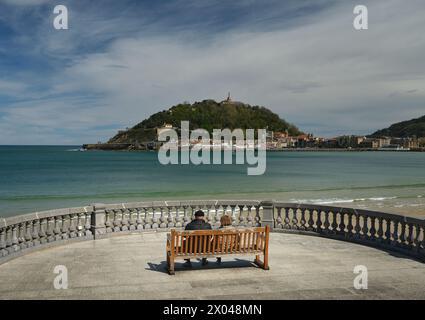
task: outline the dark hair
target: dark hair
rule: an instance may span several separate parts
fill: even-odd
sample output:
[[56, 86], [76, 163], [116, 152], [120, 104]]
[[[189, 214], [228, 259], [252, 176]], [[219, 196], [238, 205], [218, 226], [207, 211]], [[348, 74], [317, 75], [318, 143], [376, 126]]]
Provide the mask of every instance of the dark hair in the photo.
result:
[[228, 226], [232, 225], [232, 221], [230, 217], [227, 215], [223, 215], [220, 219], [221, 226]]
[[197, 217], [203, 217], [204, 216], [204, 212], [201, 210], [199, 210], [195, 212], [194, 216]]

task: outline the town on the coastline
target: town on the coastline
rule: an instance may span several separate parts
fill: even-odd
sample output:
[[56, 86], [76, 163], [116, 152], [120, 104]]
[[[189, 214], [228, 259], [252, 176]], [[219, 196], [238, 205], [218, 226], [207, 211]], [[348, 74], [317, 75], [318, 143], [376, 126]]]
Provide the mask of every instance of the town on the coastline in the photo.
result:
[[[272, 151], [328, 151], [326, 150], [338, 151], [425, 151], [425, 139], [414, 137], [375, 137], [351, 135], [344, 135], [331, 138], [317, 137], [312, 134], [303, 134], [295, 136], [291, 136], [287, 131], [283, 132], [267, 131], [266, 141], [267, 150]], [[171, 124], [165, 123], [160, 127], [156, 127], [156, 138], [151, 141], [134, 141], [131, 143], [123, 143], [115, 144], [98, 142], [97, 144], [87, 144], [82, 147], [85, 149], [124, 150], [158, 150], [165, 142], [160, 141], [159, 136], [164, 136], [168, 130], [179, 130], [179, 128], [173, 127]], [[202, 138], [189, 140], [188, 146], [192, 147], [203, 143], [203, 147], [210, 147], [212, 148], [217, 147], [212, 138], [206, 145], [204, 140]], [[237, 148], [235, 141], [223, 141], [218, 147], [224, 150], [233, 149]], [[176, 140], [176, 146], [182, 147], [181, 142]], [[253, 141], [254, 145], [257, 145], [257, 141]], [[250, 145], [246, 141], [245, 146]]]
[[[185, 103], [155, 114], [148, 119], [132, 128], [118, 131], [117, 135], [106, 143], [84, 144], [82, 150], [158, 150], [165, 142], [159, 138], [167, 135], [167, 131], [175, 131], [181, 136], [181, 128], [176, 127], [177, 122], [175, 115], [185, 113], [185, 121], [195, 121], [195, 129], [197, 123], [199, 128], [199, 119], [204, 119], [203, 124], [210, 127], [219, 114], [234, 118], [232, 124], [231, 131], [240, 127], [258, 129], [266, 129], [267, 133], [266, 140], [266, 149], [272, 151], [400, 151], [425, 151], [425, 139], [424, 129], [425, 117], [395, 124], [389, 128], [378, 131], [371, 135], [345, 135], [329, 138], [317, 137], [310, 133], [304, 133], [297, 128], [285, 122], [266, 108], [254, 107], [232, 99], [229, 92], [227, 98], [218, 103], [213, 100], [206, 100], [192, 105]], [[235, 137], [225, 137], [219, 144], [213, 139], [208, 140], [199, 138], [182, 141], [174, 141], [176, 148], [199, 146], [198, 147], [226, 150], [258, 146], [258, 141], [245, 141], [241, 144], [235, 144]], [[266, 120], [260, 123], [255, 121], [258, 117]], [[215, 128], [223, 123], [215, 121]], [[399, 129], [395, 131], [387, 130], [393, 127]], [[404, 129], [412, 127], [416, 130], [410, 131]], [[191, 136], [193, 130], [189, 130], [189, 135]], [[223, 122], [229, 122], [226, 117]], [[252, 126], [246, 126], [249, 122]]]

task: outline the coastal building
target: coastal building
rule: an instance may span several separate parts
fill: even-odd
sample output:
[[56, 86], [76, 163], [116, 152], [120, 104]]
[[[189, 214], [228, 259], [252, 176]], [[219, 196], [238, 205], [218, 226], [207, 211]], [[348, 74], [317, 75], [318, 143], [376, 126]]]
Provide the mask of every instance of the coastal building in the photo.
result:
[[338, 147], [343, 148], [358, 148], [361, 143], [367, 138], [363, 136], [347, 135], [343, 135], [345, 136], [340, 136], [336, 138], [337, 140]]
[[407, 137], [405, 138], [392, 138], [390, 144], [393, 145], [399, 145], [397, 146], [402, 147], [405, 149], [414, 149], [419, 148], [419, 143], [417, 138], [415, 137]]
[[162, 127], [160, 127], [156, 128], [156, 132], [157, 140], [159, 140], [158, 137], [159, 137], [161, 133], [162, 134], [166, 133], [168, 131], [176, 129], [170, 124], [166, 123], [164, 123]]
[[377, 149], [387, 146], [391, 144], [391, 138], [387, 137], [383, 137], [381, 138], [365, 138], [359, 145], [360, 148]]
[[233, 102], [232, 98], [231, 100], [231, 95], [229, 91], [227, 98], [219, 103], [224, 104], [232, 104]]

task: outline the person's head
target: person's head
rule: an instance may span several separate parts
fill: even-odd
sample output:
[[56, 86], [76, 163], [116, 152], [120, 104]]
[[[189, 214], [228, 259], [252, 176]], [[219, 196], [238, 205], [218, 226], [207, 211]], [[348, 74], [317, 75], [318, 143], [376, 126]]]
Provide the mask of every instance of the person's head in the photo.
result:
[[197, 210], [199, 211], [196, 211], [194, 215], [196, 220], [203, 220], [204, 218], [204, 212], [201, 210]]
[[222, 227], [229, 226], [233, 225], [232, 224], [232, 221], [230, 217], [231, 216], [225, 215], [223, 215], [220, 219], [220, 223]]

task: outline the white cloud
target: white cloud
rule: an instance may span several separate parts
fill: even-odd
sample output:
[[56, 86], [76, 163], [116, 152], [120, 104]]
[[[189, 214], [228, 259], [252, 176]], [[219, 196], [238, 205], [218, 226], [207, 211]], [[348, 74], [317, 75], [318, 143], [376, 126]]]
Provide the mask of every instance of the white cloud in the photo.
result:
[[0, 3], [2, 2], [10, 5], [23, 6], [33, 6], [40, 5], [46, 3], [51, 2], [51, 0], [1, 0]]
[[[14, 107], [0, 126], [6, 122], [10, 129], [15, 122], [49, 128], [65, 128], [75, 135], [73, 141], [80, 143], [104, 140], [115, 133], [115, 129], [88, 130], [101, 124], [127, 126], [133, 125], [153, 113], [185, 100], [193, 101], [207, 98], [222, 99], [230, 90], [236, 99], [249, 103], [267, 106], [302, 129], [329, 136], [339, 133], [368, 133], [394, 122], [422, 115], [425, 101], [425, 66], [422, 61], [425, 54], [424, 24], [425, 16], [424, 5], [421, 0], [411, 0], [408, 7], [402, 0], [370, 1], [369, 7], [370, 21], [368, 31], [355, 31], [352, 26], [352, 8], [347, 2], [322, 12], [304, 24], [285, 29], [278, 29], [249, 32], [241, 28], [217, 35], [208, 41], [187, 35], [157, 35], [125, 37], [115, 41], [101, 52], [80, 57], [56, 77], [56, 84], [50, 89], [51, 93], [65, 96], [78, 92], [88, 92], [99, 96], [95, 104], [72, 100], [53, 99]], [[59, 143], [63, 137], [52, 132], [43, 143]]]

